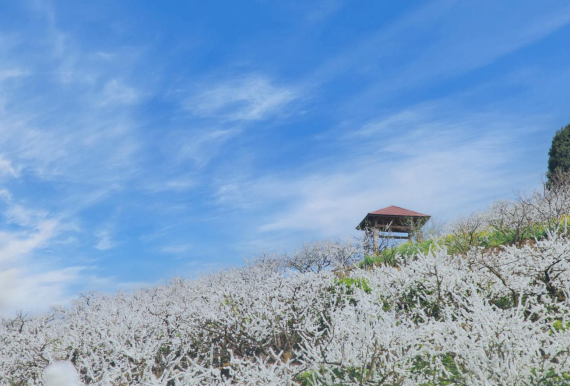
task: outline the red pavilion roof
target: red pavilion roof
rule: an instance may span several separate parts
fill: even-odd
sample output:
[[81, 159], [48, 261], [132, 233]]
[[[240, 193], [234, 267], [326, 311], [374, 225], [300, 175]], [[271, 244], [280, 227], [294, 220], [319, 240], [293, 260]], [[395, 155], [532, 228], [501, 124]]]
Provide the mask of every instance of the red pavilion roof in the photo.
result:
[[375, 211], [373, 212], [369, 212], [370, 215], [399, 216], [408, 217], [431, 217], [428, 215], [424, 214], [396, 206], [392, 205]]

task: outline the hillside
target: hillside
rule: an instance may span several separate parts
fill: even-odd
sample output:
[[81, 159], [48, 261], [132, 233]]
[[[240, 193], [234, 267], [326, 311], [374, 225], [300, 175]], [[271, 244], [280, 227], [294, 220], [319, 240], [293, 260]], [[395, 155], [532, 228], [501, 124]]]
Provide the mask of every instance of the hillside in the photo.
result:
[[[55, 361], [70, 361], [78, 372], [81, 383], [92, 385], [299, 385], [570, 385], [570, 244], [567, 227], [569, 209], [568, 184], [511, 201], [495, 203], [487, 212], [456, 220], [445, 236], [388, 250], [378, 256], [364, 258], [359, 245], [332, 242], [307, 246], [297, 254], [279, 257], [265, 256], [242, 268], [230, 269], [195, 280], [172, 280], [171, 284], [112, 295], [85, 294], [68, 307], [54, 309], [47, 314], [1, 320], [0, 329], [0, 385], [41, 385], [45, 367]], [[360, 268], [353, 263], [361, 259]]]

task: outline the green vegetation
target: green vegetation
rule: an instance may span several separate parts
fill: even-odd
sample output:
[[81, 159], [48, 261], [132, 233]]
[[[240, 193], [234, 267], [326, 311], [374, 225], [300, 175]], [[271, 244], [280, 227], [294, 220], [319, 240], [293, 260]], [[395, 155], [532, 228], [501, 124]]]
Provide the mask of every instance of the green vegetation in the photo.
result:
[[[350, 296], [354, 294], [356, 288], [363, 290], [365, 293], [370, 294], [372, 290], [367, 280], [363, 278], [347, 277], [343, 277], [335, 280], [335, 287], [332, 288], [333, 293], [337, 293], [345, 295], [349, 295], [348, 299], [349, 303], [353, 305], [357, 304], [357, 300]], [[337, 291], [337, 287], [341, 287], [339, 291]]]
[[[330, 375], [336, 380], [344, 380], [348, 379], [352, 382], [349, 384], [365, 384], [366, 380], [370, 378], [374, 373], [367, 369], [358, 368], [353, 366], [349, 366], [344, 368], [333, 368], [332, 370], [328, 370]], [[324, 370], [319, 372], [313, 371], [301, 373], [297, 378], [301, 386], [311, 386], [320, 385], [324, 379]], [[341, 382], [332, 384], [329, 386], [343, 386], [348, 384], [343, 381], [339, 381]]]
[[[458, 227], [445, 236], [419, 242], [406, 242], [378, 252], [373, 255], [367, 255], [360, 263], [360, 268], [368, 268], [379, 265], [397, 267], [407, 260], [413, 258], [418, 254], [427, 254], [430, 250], [445, 247], [449, 255], [464, 254], [472, 248], [476, 247], [486, 250], [490, 250], [501, 247], [515, 244], [519, 245], [537, 240], [541, 240], [547, 237], [548, 226], [542, 224], [534, 223], [518, 229], [506, 227], [498, 229], [488, 226], [466, 231], [462, 228]], [[560, 219], [560, 225], [563, 227], [568, 218], [565, 216]]]
[[553, 329], [559, 332], [561, 331], [565, 331], [570, 328], [570, 321], [568, 321], [564, 324], [561, 320], [557, 320], [552, 324]]
[[347, 277], [343, 277], [336, 280], [336, 285], [342, 285], [347, 287], [346, 293], [350, 295], [353, 293], [353, 288], [355, 287], [363, 290], [367, 293], [371, 293], [371, 289], [366, 279], [362, 278]]
[[555, 133], [549, 153], [548, 170], [547, 176], [550, 184], [553, 182], [553, 176], [558, 172], [570, 172], [570, 124]]
[[404, 260], [412, 257], [419, 253], [428, 253], [436, 244], [435, 240], [428, 240], [414, 243], [409, 242], [400, 244], [392, 248], [388, 248], [372, 256], [365, 256], [363, 260], [360, 264], [361, 268], [371, 267], [375, 265], [398, 266]]
[[[553, 370], [551, 370], [546, 373], [546, 375], [540, 378], [536, 377], [536, 381], [537, 382], [533, 384], [538, 384], [544, 386], [566, 386], [570, 384], [570, 374], [566, 373], [558, 374]], [[536, 370], [532, 368], [531, 373], [536, 376]]]
[[[413, 361], [411, 369], [412, 373], [427, 375], [435, 379], [428, 383], [424, 383], [420, 386], [449, 385], [462, 383], [462, 376], [461, 372], [465, 370], [460, 368], [456, 363], [454, 353], [446, 353], [433, 358], [418, 357]], [[350, 366], [346, 368], [336, 368], [331, 371], [332, 378], [341, 382], [332, 384], [332, 386], [346, 385], [345, 381], [350, 380], [351, 384], [367, 384], [365, 381], [373, 375], [369, 369], [358, 368]], [[324, 380], [324, 370], [318, 371], [310, 371], [304, 372], [297, 376], [297, 380], [301, 386], [313, 386]], [[446, 375], [443, 377], [436, 377], [437, 372], [433, 367], [437, 360], [446, 370]]]
[[[435, 358], [427, 359], [420, 357], [416, 358], [412, 368], [412, 373], [420, 373], [435, 378], [431, 382], [422, 384], [421, 386], [448, 385], [457, 384], [462, 384], [461, 372], [455, 361], [455, 356], [452, 352], [442, 355]], [[436, 360], [441, 362], [441, 363], [446, 370], [445, 373], [447, 374], [443, 377], [436, 377], [437, 372], [432, 368]]]
[[464, 234], [456, 232], [447, 235], [442, 238], [437, 240], [437, 243], [445, 246], [450, 254], [461, 254], [465, 253], [472, 247], [477, 247], [485, 249], [491, 249], [506, 245], [523, 244], [531, 240], [543, 240], [547, 235], [547, 227], [541, 224], [533, 224], [521, 229], [508, 228], [497, 230], [490, 227], [485, 228], [472, 234], [468, 237]]
[[318, 375], [313, 372], [304, 372], [297, 377], [297, 379], [300, 383], [301, 386], [313, 386], [314, 381]]

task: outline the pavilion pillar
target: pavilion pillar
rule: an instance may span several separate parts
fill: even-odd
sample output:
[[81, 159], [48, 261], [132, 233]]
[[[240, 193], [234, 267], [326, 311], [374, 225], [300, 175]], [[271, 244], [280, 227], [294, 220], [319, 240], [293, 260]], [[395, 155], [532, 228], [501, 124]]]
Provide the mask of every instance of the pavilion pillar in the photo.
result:
[[379, 245], [379, 229], [375, 227], [373, 229], [373, 250], [374, 252], [378, 251]]

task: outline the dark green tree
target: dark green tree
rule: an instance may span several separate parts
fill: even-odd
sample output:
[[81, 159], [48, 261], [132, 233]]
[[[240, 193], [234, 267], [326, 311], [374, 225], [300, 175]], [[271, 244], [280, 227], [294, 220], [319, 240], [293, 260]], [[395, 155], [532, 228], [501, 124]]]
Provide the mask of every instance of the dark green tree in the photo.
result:
[[553, 139], [549, 153], [548, 170], [547, 175], [549, 184], [551, 184], [557, 173], [566, 173], [570, 172], [570, 124], [557, 131]]

